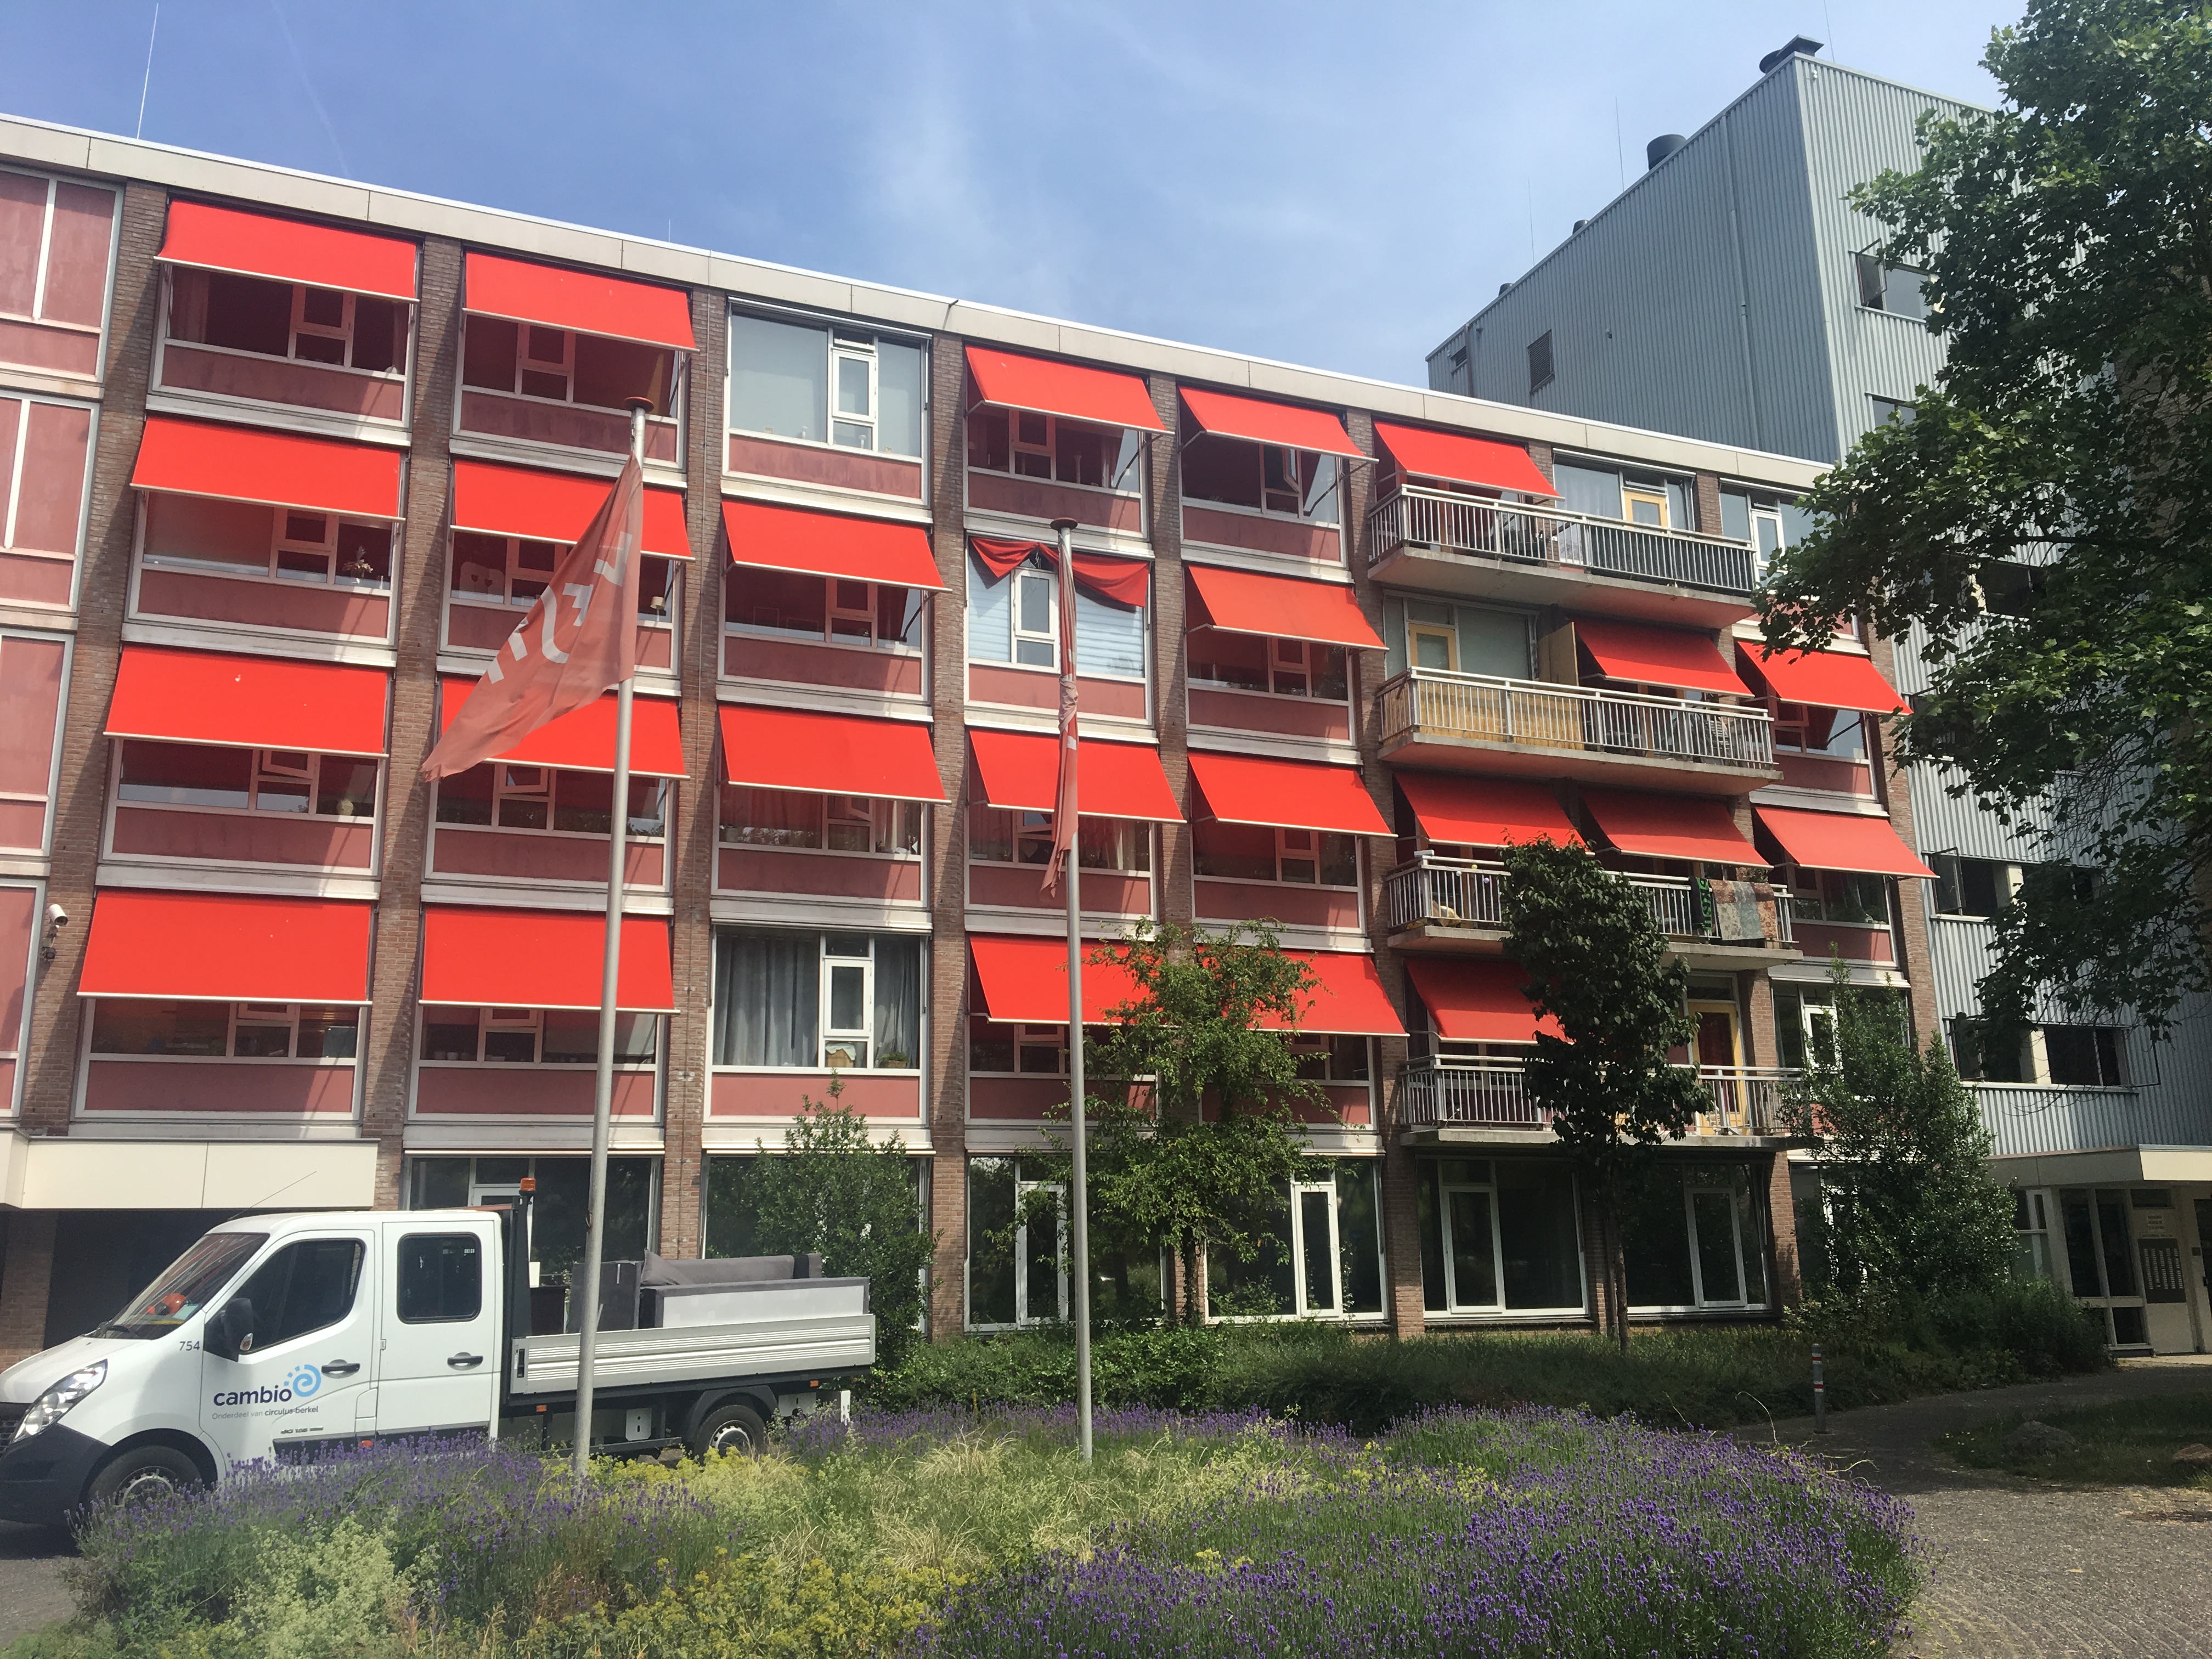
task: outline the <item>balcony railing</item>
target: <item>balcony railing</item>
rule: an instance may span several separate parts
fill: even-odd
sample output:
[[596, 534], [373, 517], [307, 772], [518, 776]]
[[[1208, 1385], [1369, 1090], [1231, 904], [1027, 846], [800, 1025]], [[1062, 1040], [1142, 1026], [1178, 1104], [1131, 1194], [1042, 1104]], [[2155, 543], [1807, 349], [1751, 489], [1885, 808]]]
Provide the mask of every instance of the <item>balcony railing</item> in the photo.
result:
[[[1425, 852], [1387, 876], [1382, 902], [1387, 927], [1393, 931], [1421, 924], [1494, 929], [1503, 927], [1503, 895], [1507, 877], [1502, 865], [1488, 861], [1451, 859]], [[1759, 901], [1760, 921], [1773, 918], [1774, 939], [1729, 939], [1718, 926], [1705, 927], [1693, 882], [1687, 877], [1627, 873], [1622, 877], [1643, 896], [1661, 930], [1672, 939], [1754, 947], [1760, 943], [1793, 944], [1790, 906], [1771, 901]]]
[[[1474, 1127], [1535, 1129], [1546, 1127], [1549, 1116], [1536, 1106], [1527, 1091], [1523, 1063], [1516, 1060], [1432, 1058], [1407, 1061], [1401, 1074], [1401, 1121], [1410, 1127]], [[1784, 1091], [1803, 1075], [1791, 1068], [1699, 1066], [1695, 1071], [1712, 1104], [1698, 1117], [1695, 1132], [1703, 1134], [1764, 1134], [1777, 1131]]]
[[1455, 738], [1577, 751], [1689, 761], [1750, 769], [1774, 766], [1771, 718], [1764, 708], [1416, 668], [1390, 678], [1376, 694], [1380, 740], [1385, 747], [1414, 738]]
[[1747, 543], [1536, 507], [1510, 504], [1408, 485], [1375, 503], [1368, 514], [1368, 558], [1372, 568], [1407, 548], [1495, 558], [1574, 574], [1582, 572], [1692, 587], [1736, 596], [1748, 596], [1754, 587], [1754, 555]]

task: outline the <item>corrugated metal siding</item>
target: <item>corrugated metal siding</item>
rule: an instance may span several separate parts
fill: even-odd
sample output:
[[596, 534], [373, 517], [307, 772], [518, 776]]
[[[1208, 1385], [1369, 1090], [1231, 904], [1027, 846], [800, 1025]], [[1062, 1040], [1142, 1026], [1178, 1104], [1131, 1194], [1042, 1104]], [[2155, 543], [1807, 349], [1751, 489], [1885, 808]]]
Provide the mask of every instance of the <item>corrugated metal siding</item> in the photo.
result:
[[1985, 1085], [1974, 1086], [1984, 1124], [1991, 1133], [1998, 1157], [2074, 1152], [2142, 1146], [2197, 1146], [2212, 1144], [2212, 1111], [2203, 1098], [2187, 1099], [2169, 1091], [2092, 1091]]

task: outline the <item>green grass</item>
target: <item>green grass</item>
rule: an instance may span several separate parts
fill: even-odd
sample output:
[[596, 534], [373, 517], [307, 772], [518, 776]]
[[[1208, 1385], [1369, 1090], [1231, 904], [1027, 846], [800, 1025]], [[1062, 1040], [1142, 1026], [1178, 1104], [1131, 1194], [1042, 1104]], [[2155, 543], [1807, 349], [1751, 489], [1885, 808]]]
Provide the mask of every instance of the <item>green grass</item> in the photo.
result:
[[2172, 1462], [2172, 1453], [2188, 1444], [2212, 1444], [2212, 1391], [2139, 1400], [2117, 1405], [2045, 1414], [2033, 1419], [2074, 1435], [2078, 1443], [2073, 1450], [2045, 1457], [2017, 1457], [2005, 1451], [2004, 1439], [2027, 1418], [2021, 1413], [1943, 1435], [1936, 1446], [1968, 1467], [2022, 1474], [2070, 1484], [2191, 1488], [2212, 1494], [2212, 1471]]

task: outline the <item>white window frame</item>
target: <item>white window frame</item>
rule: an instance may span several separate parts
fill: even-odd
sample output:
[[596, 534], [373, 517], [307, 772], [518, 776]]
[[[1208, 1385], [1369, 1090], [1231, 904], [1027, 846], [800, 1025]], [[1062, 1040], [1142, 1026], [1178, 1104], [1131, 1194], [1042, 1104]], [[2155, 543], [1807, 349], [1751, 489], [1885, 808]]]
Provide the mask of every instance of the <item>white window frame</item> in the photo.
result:
[[[1346, 1318], [1340, 1237], [1339, 1199], [1334, 1173], [1326, 1182], [1291, 1183], [1290, 1219], [1294, 1317]], [[1306, 1234], [1304, 1199], [1310, 1194], [1325, 1195], [1327, 1267], [1333, 1297], [1330, 1306], [1316, 1310], [1308, 1300], [1310, 1240]]]
[[[1742, 1212], [1734, 1189], [1725, 1183], [1686, 1180], [1683, 1184], [1684, 1214], [1695, 1306], [1700, 1310], [1741, 1310], [1761, 1307], [1766, 1304], [1751, 1302], [1742, 1292], [1748, 1290]], [[1699, 1196], [1720, 1198], [1729, 1217], [1731, 1244], [1736, 1264], [1738, 1297], [1733, 1299], [1709, 1297], [1704, 1280], [1704, 1267], [1696, 1203]]]
[[[1571, 1178], [1570, 1192], [1577, 1233], [1577, 1277], [1583, 1288], [1583, 1303], [1572, 1308], [1509, 1309], [1504, 1299], [1504, 1261], [1495, 1159], [1477, 1159], [1487, 1164], [1491, 1174], [1488, 1182], [1446, 1181], [1442, 1163], [1436, 1171], [1437, 1211], [1445, 1294], [1444, 1308], [1436, 1311], [1447, 1315], [1477, 1314], [1530, 1318], [1587, 1315], [1589, 1298], [1589, 1274], [1581, 1230], [1581, 1192], [1579, 1178]], [[1480, 1192], [1486, 1198], [1496, 1301], [1488, 1304], [1458, 1300], [1449, 1194], [1455, 1192]]]
[[[317, 809], [320, 794], [319, 773], [325, 756], [319, 751], [275, 750], [243, 745], [175, 744], [168, 746], [182, 748], [219, 748], [250, 755], [247, 805], [223, 806], [132, 799], [123, 797], [122, 745], [127, 742], [160, 743], [163, 740], [116, 738], [107, 798], [110, 807], [137, 811], [283, 817], [291, 819], [374, 823], [379, 821], [385, 790], [385, 762], [380, 758], [341, 755], [328, 757], [349, 764], [369, 760], [376, 772], [375, 793], [366, 812], [325, 814]], [[264, 780], [306, 783], [308, 800], [304, 810], [261, 806], [259, 798]], [[291, 766], [277, 756], [304, 756], [305, 766]]]
[[[1011, 580], [1017, 585], [1011, 597], [1010, 618], [1012, 666], [1057, 672], [1060, 665], [1060, 623], [1057, 586], [1058, 574], [1028, 562], [1012, 573]], [[1045, 594], [1046, 627], [1042, 629], [1025, 629], [1023, 623], [1025, 594], [1030, 584], [1042, 587]], [[1033, 649], [1041, 648], [1044, 654], [1043, 661], [1025, 659], [1023, 653], [1025, 644]]]
[[[269, 1002], [221, 1002], [216, 1000], [173, 997], [100, 997], [94, 1002], [215, 1003], [227, 1010], [224, 1053], [216, 1055], [101, 1053], [93, 1044], [97, 1012], [83, 1022], [83, 1040], [87, 1060], [107, 1063], [302, 1065], [353, 1067], [360, 1061], [361, 1027], [365, 1022], [365, 1006], [342, 1003], [282, 1004]], [[304, 1056], [297, 1054], [301, 1006], [350, 1007], [356, 1009], [356, 1054], [352, 1057]], [[240, 1025], [265, 1029], [282, 1027], [287, 1030], [286, 1052], [283, 1055], [240, 1055], [236, 1049]], [[263, 1011], [283, 1011], [245, 1014], [248, 1008]]]
[[[396, 526], [391, 521], [301, 508], [272, 507], [271, 531], [262, 568], [257, 571], [235, 562], [221, 562], [150, 551], [145, 543], [149, 503], [141, 501], [137, 524], [138, 563], [144, 568], [179, 571], [234, 580], [278, 582], [291, 586], [319, 586], [384, 594], [393, 592], [393, 580], [345, 574], [336, 568], [337, 536], [342, 525], [382, 529], [386, 538], [388, 569], [397, 566], [397, 550], [391, 544]], [[319, 554], [325, 557], [325, 574], [320, 578], [281, 569], [280, 556], [287, 551]], [[289, 536], [292, 517], [324, 519], [323, 539], [312, 543]]]
[[[584, 775], [606, 775], [574, 769], [495, 761], [482, 763], [492, 767], [491, 821], [488, 823], [467, 823], [438, 818], [434, 796], [432, 818], [434, 830], [544, 836], [603, 841], [609, 837], [599, 832], [555, 828], [558, 776], [565, 773]], [[674, 781], [633, 772], [630, 781], [633, 787], [647, 783], [658, 787], [661, 830], [653, 833], [630, 827], [626, 831], [627, 840], [658, 844], [665, 840]], [[501, 823], [500, 805], [507, 799], [544, 801], [546, 823], [544, 828]], [[540, 782], [510, 779], [510, 774], [541, 774]], [[627, 803], [611, 803], [611, 812], [618, 804], [626, 810]]]
[[[823, 1069], [869, 1071], [875, 1045], [873, 1030], [873, 939], [871, 936], [866, 957], [831, 955], [828, 947], [829, 934], [823, 934], [819, 953], [818, 1013], [817, 1027], [820, 1061]], [[855, 1027], [836, 1027], [832, 1024], [833, 985], [836, 973], [858, 971], [861, 980], [860, 1024]], [[833, 1058], [842, 1051], [847, 1058]]]
[[[448, 533], [447, 603], [472, 609], [526, 611], [547, 586], [573, 545], [517, 536], [499, 536], [490, 532], [459, 530]], [[452, 586], [458, 569], [459, 551], [456, 537], [465, 534], [505, 544], [501, 591], [498, 595], [464, 592]], [[638, 626], [672, 629], [678, 605], [664, 603], [664, 609], [656, 612], [641, 611], [635, 620]], [[542, 570], [521, 565], [520, 554], [525, 546], [552, 548], [552, 565]], [[665, 593], [679, 599], [683, 586], [680, 569], [671, 568], [664, 589]], [[679, 567], [685, 562], [664, 555], [642, 552], [638, 556], [644, 560], [658, 560], [666, 566]], [[525, 596], [516, 593], [517, 582], [535, 584], [538, 591]]]
[[[868, 648], [919, 657], [924, 653], [921, 641], [927, 637], [926, 619], [917, 611], [917, 641], [910, 645], [902, 638], [881, 635], [880, 589], [887, 584], [857, 582], [848, 578], [824, 577], [823, 625], [820, 630], [801, 630], [779, 624], [724, 618], [725, 633], [831, 644], [847, 648]], [[866, 607], [840, 603], [837, 589], [840, 585], [866, 587]], [[840, 621], [856, 627], [865, 622], [866, 633], [837, 631]], [[926, 590], [921, 600], [925, 607], [929, 600]]]
[[[1016, 1327], [1066, 1321], [1068, 1315], [1069, 1288], [1066, 1239], [1068, 1219], [1066, 1187], [1060, 1183], [1022, 1180], [1018, 1167], [1015, 1186], [1016, 1214], [1018, 1218], [1014, 1234], [1015, 1301]], [[1033, 1314], [1030, 1310], [1030, 1255], [1028, 1245], [1029, 1222], [1022, 1206], [1029, 1194], [1041, 1190], [1054, 1194], [1057, 1223], [1056, 1236], [1059, 1242], [1055, 1273], [1057, 1302], [1055, 1313], [1048, 1315]]]
[[[356, 316], [356, 295], [347, 290], [301, 283], [293, 283], [291, 327], [288, 354], [294, 360], [324, 367], [353, 368], [352, 358]], [[309, 292], [336, 294], [340, 302], [340, 320], [334, 325], [314, 322], [307, 315]], [[340, 358], [335, 364], [302, 355], [300, 348], [302, 338], [331, 339], [339, 343]]]
[[[822, 794], [809, 791], [781, 791], [755, 786], [737, 786], [760, 788], [762, 793], [810, 795], [822, 803], [823, 845], [812, 848], [791, 846], [768, 840], [752, 841], [731, 832], [740, 827], [718, 818], [717, 842], [720, 846], [759, 848], [811, 856], [869, 857], [892, 858], [920, 862], [927, 831], [927, 804], [893, 798]], [[851, 805], [866, 802], [871, 810], [871, 845], [864, 854], [834, 848], [828, 844], [832, 802], [841, 800]], [[902, 835], [902, 819], [909, 810], [916, 816], [917, 845], [911, 852], [900, 844]], [[859, 823], [856, 814], [844, 822]]]
[[[839, 328], [833, 325], [830, 329], [828, 399], [829, 441], [832, 447], [870, 453], [879, 453], [877, 441], [879, 416], [879, 391], [877, 354], [874, 334]], [[847, 362], [860, 364], [864, 368], [866, 412], [858, 415], [848, 414], [839, 408], [842, 367]], [[866, 443], [848, 443], [839, 431], [841, 428], [853, 428], [866, 436]]]
[[[1095, 486], [1056, 477], [1057, 435], [1061, 417], [1042, 411], [1024, 410], [1007, 405], [978, 404], [974, 410], [998, 409], [1008, 418], [1008, 465], [1002, 471], [977, 465], [971, 455], [969, 464], [971, 471], [1000, 472], [1000, 476], [1030, 478], [1064, 488], [1088, 489], [1134, 498], [1143, 497], [1144, 428], [1112, 426], [1092, 421], [1071, 421], [1082, 428], [1124, 434], [1121, 447], [1128, 451], [1128, 459], [1114, 470], [1112, 482]], [[1021, 422], [1024, 416], [1044, 422], [1044, 436], [1042, 442], [1021, 437]], [[1042, 457], [1043, 471], [1024, 471], [1017, 462], [1024, 454]], [[1127, 441], [1127, 434], [1137, 434], [1133, 446]]]
[[[473, 1058], [459, 1060], [427, 1059], [422, 1054], [429, 1006], [460, 1006], [418, 1004], [414, 1047], [415, 1065], [426, 1068], [496, 1066], [508, 1069], [540, 1068], [562, 1074], [574, 1074], [581, 1068], [575, 1062], [550, 1062], [544, 1059], [544, 1008], [477, 1006], [475, 1010], [476, 1036]], [[489, 1036], [495, 1032], [529, 1032], [532, 1037], [531, 1060], [492, 1061], [485, 1058]], [[654, 1057], [647, 1062], [616, 1060], [615, 1071], [645, 1074], [657, 1071], [665, 1040], [665, 1016], [647, 1014], [654, 1023]]]

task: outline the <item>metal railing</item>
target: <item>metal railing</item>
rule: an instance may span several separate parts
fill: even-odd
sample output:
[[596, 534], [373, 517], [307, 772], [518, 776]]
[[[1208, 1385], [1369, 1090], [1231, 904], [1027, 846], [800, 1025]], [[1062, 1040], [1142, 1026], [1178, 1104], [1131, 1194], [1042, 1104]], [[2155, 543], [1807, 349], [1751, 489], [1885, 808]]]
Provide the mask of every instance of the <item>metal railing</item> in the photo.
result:
[[[1424, 851], [1386, 876], [1382, 903], [1386, 926], [1391, 931], [1421, 924], [1495, 929], [1503, 927], [1503, 897], [1507, 878], [1503, 866], [1492, 861], [1454, 859]], [[1717, 926], [1705, 927], [1693, 882], [1687, 877], [1626, 873], [1621, 877], [1642, 895], [1662, 931], [1672, 939], [1753, 945], [1753, 940], [1727, 939]], [[1771, 915], [1776, 944], [1794, 944], [1790, 905], [1772, 900], [1759, 901], [1762, 921]]]
[[1417, 737], [1472, 739], [1540, 748], [1686, 760], [1744, 769], [1771, 769], [1774, 763], [1771, 718], [1764, 708], [1416, 668], [1387, 679], [1377, 693], [1379, 739], [1385, 746]]
[[[1400, 1121], [1410, 1127], [1455, 1126], [1542, 1128], [1549, 1119], [1528, 1094], [1523, 1062], [1503, 1058], [1465, 1059], [1434, 1057], [1407, 1061], [1401, 1073]], [[1701, 1066], [1694, 1068], [1712, 1104], [1699, 1115], [1694, 1128], [1700, 1134], [1756, 1134], [1771, 1133], [1779, 1124], [1783, 1092], [1803, 1075], [1792, 1068]]]
[[1404, 486], [1372, 505], [1367, 517], [1369, 563], [1372, 568], [1407, 547], [1498, 559], [1572, 573], [1583, 571], [1748, 597], [1755, 584], [1754, 551], [1748, 543], [1537, 507], [1506, 503], [1415, 486]]

